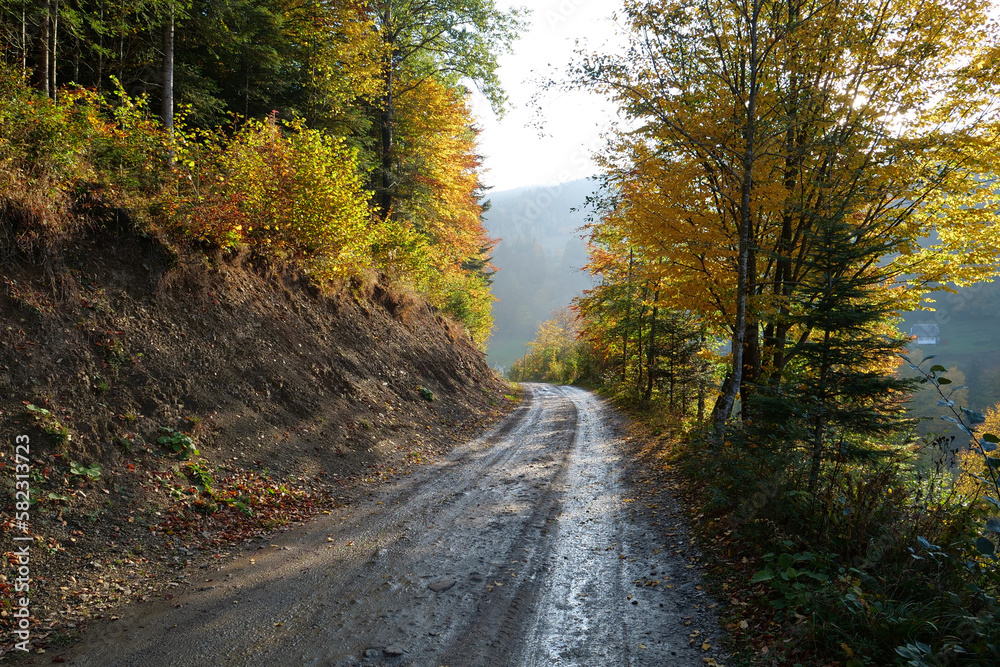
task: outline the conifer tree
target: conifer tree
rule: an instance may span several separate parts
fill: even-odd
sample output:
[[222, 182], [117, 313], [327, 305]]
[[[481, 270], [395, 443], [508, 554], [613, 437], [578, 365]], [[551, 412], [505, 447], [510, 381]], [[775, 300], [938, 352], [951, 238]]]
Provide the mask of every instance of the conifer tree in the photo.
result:
[[905, 416], [905, 401], [915, 381], [894, 376], [895, 356], [907, 343], [895, 330], [892, 322], [899, 287], [892, 284], [897, 277], [892, 269], [878, 262], [891, 249], [870, 230], [855, 225], [843, 216], [817, 217], [807, 236], [806, 279], [796, 287], [782, 322], [797, 338], [787, 352], [789, 369], [781, 381], [761, 388], [753, 400], [757, 407], [750, 425], [756, 432], [782, 433], [786, 443], [804, 448], [809, 459], [807, 491], [816, 493], [823, 462], [831, 456], [867, 456], [892, 439], [894, 433], [913, 425]]

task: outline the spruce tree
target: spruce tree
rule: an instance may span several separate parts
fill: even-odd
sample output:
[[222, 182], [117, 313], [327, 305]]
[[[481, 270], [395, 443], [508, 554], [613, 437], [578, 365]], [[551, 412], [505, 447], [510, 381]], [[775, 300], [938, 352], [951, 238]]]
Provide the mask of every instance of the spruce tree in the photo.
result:
[[788, 305], [790, 330], [797, 333], [797, 342], [789, 350], [791, 362], [781, 382], [762, 388], [751, 413], [755, 422], [753, 432], [770, 433], [806, 452], [808, 463], [808, 492], [816, 493], [824, 461], [834, 457], [856, 458], [877, 456], [881, 450], [875, 443], [884, 443], [913, 423], [904, 416], [904, 401], [914, 383], [891, 374], [892, 358], [907, 342], [894, 328], [893, 277], [879, 260], [892, 250], [868, 229], [853, 226], [850, 215], [839, 210], [831, 215], [817, 216], [808, 236], [809, 252], [802, 258], [805, 280], [795, 286]]

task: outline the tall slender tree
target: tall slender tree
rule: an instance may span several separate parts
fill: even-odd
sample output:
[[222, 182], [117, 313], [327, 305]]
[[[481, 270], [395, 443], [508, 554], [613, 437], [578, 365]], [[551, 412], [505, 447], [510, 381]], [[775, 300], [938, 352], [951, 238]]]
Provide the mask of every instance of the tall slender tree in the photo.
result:
[[165, 128], [172, 130], [174, 122], [174, 72], [175, 60], [174, 45], [175, 29], [176, 7], [172, 0], [168, 4], [163, 30], [163, 51], [161, 117]]
[[391, 212], [400, 185], [407, 175], [401, 173], [396, 147], [398, 127], [397, 103], [400, 96], [432, 79], [438, 79], [455, 86], [461, 78], [470, 81], [484, 93], [497, 113], [502, 112], [506, 99], [497, 75], [498, 55], [509, 50], [518, 33], [524, 26], [525, 9], [498, 10], [493, 0], [443, 0], [439, 2], [420, 0], [372, 0], [371, 14], [377, 22], [384, 46], [383, 55], [381, 102], [377, 110], [378, 164], [374, 185], [377, 206], [383, 217]]

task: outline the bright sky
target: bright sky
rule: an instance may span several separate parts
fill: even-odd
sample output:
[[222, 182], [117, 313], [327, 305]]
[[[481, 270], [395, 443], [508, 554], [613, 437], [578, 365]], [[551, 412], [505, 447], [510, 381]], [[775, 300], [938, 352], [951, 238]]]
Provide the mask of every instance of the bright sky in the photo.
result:
[[[474, 97], [474, 109], [483, 132], [480, 136], [480, 150], [485, 159], [484, 183], [499, 191], [530, 185], [550, 185], [595, 175], [597, 170], [590, 156], [600, 145], [599, 133], [613, 115], [612, 106], [599, 97], [582, 92], [558, 94], [549, 93], [542, 97], [540, 116], [531, 99], [538, 87], [533, 80], [561, 73], [572, 58], [576, 40], [589, 50], [594, 50], [614, 39], [615, 29], [609, 18], [619, 3], [609, 0], [497, 0], [498, 8], [527, 5], [531, 10], [531, 27], [514, 45], [515, 53], [501, 57], [499, 74], [510, 99], [511, 106], [502, 121], [498, 121], [483, 98], [477, 93]], [[532, 126], [539, 120], [544, 124], [540, 129]]]

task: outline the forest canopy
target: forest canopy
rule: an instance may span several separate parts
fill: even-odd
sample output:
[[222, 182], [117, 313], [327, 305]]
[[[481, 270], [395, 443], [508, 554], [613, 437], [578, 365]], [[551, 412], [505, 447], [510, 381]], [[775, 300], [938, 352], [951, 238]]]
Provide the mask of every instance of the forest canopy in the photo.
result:
[[[706, 546], [734, 608], [725, 621], [737, 637], [739, 664], [976, 665], [1000, 662], [1000, 571], [1000, 459], [996, 412], [971, 409], [959, 371], [942, 359], [906, 356], [910, 341], [897, 327], [902, 313], [932, 304], [929, 295], [1000, 276], [1000, 190], [997, 185], [1000, 142], [1000, 32], [994, 3], [982, 1], [625, 0], [617, 17], [626, 41], [621, 50], [581, 51], [568, 76], [570, 85], [606, 96], [621, 110], [598, 157], [603, 167], [602, 188], [590, 199], [590, 271], [599, 283], [574, 303], [576, 321], [561, 314], [540, 326], [535, 340], [511, 373], [519, 379], [586, 383], [599, 387], [643, 419], [654, 437], [650, 460], [667, 478], [680, 469]], [[927, 407], [964, 437], [921, 438], [905, 406], [919, 385]]]

